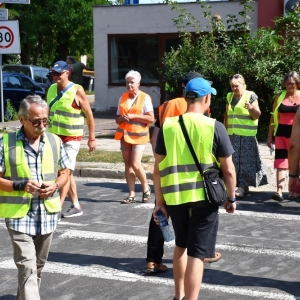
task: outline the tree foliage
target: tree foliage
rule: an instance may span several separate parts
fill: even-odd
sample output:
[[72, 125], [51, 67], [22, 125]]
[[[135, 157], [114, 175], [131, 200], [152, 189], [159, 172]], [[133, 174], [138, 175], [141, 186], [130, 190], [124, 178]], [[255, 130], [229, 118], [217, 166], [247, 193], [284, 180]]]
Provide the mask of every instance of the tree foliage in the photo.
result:
[[254, 32], [250, 32], [251, 19], [249, 15], [253, 11], [251, 3], [255, 0], [240, 0], [241, 10], [238, 17], [234, 15], [227, 15], [225, 24], [218, 14], [212, 15], [211, 8], [205, 1], [198, 2], [202, 9], [203, 17], [209, 21], [209, 25], [205, 26], [201, 25], [201, 16], [197, 18], [176, 3], [170, 2], [171, 8], [179, 13], [173, 20], [181, 36], [181, 45], [165, 55], [162, 62], [164, 67], [162, 71], [163, 77], [167, 79], [168, 92], [176, 96], [180, 95], [181, 80], [182, 75], [192, 70], [200, 73], [213, 82], [218, 92], [217, 96], [213, 97], [212, 106], [212, 116], [221, 120], [225, 109], [226, 94], [230, 91], [229, 76], [239, 73], [245, 77], [247, 89], [255, 92], [259, 97], [262, 114], [260, 120], [261, 128], [266, 128], [270, 117], [270, 112], [275, 94], [279, 93], [282, 89], [282, 78], [288, 72], [293, 70], [300, 71], [300, 42], [299, 38], [300, 26], [300, 20], [297, 13], [291, 13], [284, 17], [274, 19], [275, 28], [261, 28]]
[[112, 4], [112, 1], [106, 0], [61, 0], [57, 1], [45, 0], [32, 0], [29, 5], [6, 4], [9, 14], [9, 19], [14, 20], [19, 20], [19, 25], [21, 49], [21, 55], [4, 55], [3, 60], [5, 63], [9, 63], [35, 64], [45, 66], [51, 66], [54, 61], [61, 60], [66, 60], [68, 55], [72, 55], [78, 58], [83, 54], [87, 54], [89, 65], [93, 67], [93, 5], [107, 5]]

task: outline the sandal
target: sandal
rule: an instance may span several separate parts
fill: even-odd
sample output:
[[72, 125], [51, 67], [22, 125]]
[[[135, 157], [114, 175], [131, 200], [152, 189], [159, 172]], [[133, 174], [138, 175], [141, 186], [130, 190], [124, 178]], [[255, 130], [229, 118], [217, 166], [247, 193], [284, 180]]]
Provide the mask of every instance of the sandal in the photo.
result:
[[121, 203], [122, 204], [130, 204], [135, 202], [135, 196], [128, 196], [128, 197], [122, 200]]
[[244, 194], [246, 195], [250, 195], [249, 187], [248, 186], [244, 188]]
[[151, 190], [151, 189], [148, 185], [148, 190], [145, 192], [143, 192], [142, 199], [142, 203], [146, 203], [150, 200]]
[[236, 191], [235, 192], [236, 198], [239, 198], [240, 199], [244, 197], [244, 192], [245, 194], [244, 189], [243, 187], [238, 187]]
[[290, 200], [293, 200], [297, 198], [297, 196], [292, 195], [294, 194], [289, 194], [287, 198]]
[[271, 198], [274, 200], [279, 201], [283, 201], [284, 199], [282, 195], [283, 194], [281, 194], [277, 192], [275, 192], [272, 196]]

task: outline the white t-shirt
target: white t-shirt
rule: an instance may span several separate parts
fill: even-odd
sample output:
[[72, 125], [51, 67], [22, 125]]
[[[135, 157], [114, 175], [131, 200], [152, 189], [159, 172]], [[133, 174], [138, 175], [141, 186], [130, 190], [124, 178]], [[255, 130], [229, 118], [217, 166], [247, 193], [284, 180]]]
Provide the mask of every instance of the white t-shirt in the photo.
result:
[[[150, 96], [147, 94], [146, 93], [145, 100], [143, 107], [143, 115], [144, 115], [149, 112], [151, 112], [155, 109], [153, 109], [153, 105]], [[136, 99], [139, 94], [139, 92], [133, 99], [129, 99], [128, 104], [128, 109], [130, 109]], [[120, 115], [120, 110], [119, 112], [120, 104], [120, 103], [122, 96], [119, 99], [118, 104], [117, 115]]]

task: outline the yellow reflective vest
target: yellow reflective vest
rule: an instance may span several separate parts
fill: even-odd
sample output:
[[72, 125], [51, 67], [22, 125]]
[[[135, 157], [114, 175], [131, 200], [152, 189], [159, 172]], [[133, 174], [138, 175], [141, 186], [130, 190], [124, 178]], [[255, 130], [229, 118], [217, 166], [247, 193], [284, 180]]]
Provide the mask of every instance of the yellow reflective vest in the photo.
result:
[[[50, 117], [50, 123], [48, 127], [48, 131], [55, 134], [65, 136], [83, 136], [84, 121], [84, 117], [82, 111], [72, 107], [72, 104], [75, 98], [78, 87], [81, 87], [78, 85], [74, 85], [66, 91], [60, 99], [54, 103], [50, 110], [49, 119]], [[50, 85], [47, 95], [47, 102], [49, 106], [52, 101], [57, 95], [57, 84]]]
[[[167, 156], [159, 163], [160, 179], [162, 192], [167, 205], [178, 205], [191, 202], [205, 201], [205, 192], [203, 186], [203, 181], [198, 169], [191, 154], [181, 129], [179, 122], [179, 116], [166, 119], [162, 128], [165, 142]], [[215, 120], [206, 116], [194, 113], [187, 113], [183, 115], [183, 119], [192, 144], [200, 164], [203, 170], [214, 167], [219, 164], [212, 152], [213, 146], [215, 124]]]
[[[24, 154], [23, 141], [16, 139], [18, 133], [9, 133], [3, 135], [3, 150], [5, 167], [4, 178], [10, 180], [28, 180], [32, 178], [30, 169]], [[0, 218], [23, 218], [28, 212], [31, 204], [32, 194], [28, 193], [25, 191], [19, 191], [7, 192], [0, 190]], [[60, 158], [60, 140], [56, 135], [46, 132], [44, 135], [45, 144], [44, 145], [42, 161], [42, 175], [43, 183], [48, 184], [55, 182], [58, 172], [58, 162]], [[49, 198], [44, 200], [45, 207], [48, 213], [55, 213], [61, 211], [60, 197], [57, 191]]]
[[279, 114], [278, 110], [280, 105], [284, 99], [286, 95], [287, 91], [286, 90], [282, 92], [278, 98], [277, 103], [277, 105], [273, 112], [270, 114], [273, 114], [273, 123], [270, 125], [274, 125], [274, 129], [273, 133], [274, 137], [276, 134], [279, 122]]
[[233, 97], [234, 93], [228, 93], [227, 96], [228, 109], [227, 116], [227, 127], [228, 135], [234, 135], [232, 134], [243, 136], [255, 136], [257, 132], [258, 119], [254, 120], [251, 116], [249, 112], [245, 107], [246, 102], [250, 101], [251, 94], [254, 92], [245, 90], [241, 98], [236, 105], [233, 111], [231, 104]]

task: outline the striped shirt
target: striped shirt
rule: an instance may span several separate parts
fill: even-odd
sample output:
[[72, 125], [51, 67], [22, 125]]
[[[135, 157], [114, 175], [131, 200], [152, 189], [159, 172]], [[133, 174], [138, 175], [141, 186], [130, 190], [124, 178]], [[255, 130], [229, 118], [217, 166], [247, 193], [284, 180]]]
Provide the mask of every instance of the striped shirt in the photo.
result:
[[[44, 200], [36, 194], [32, 199], [29, 210], [26, 216], [22, 218], [10, 219], [5, 219], [7, 228], [23, 233], [34, 236], [37, 235], [44, 235], [55, 231], [57, 224], [58, 213], [47, 213], [44, 204]], [[43, 136], [42, 134], [39, 146], [38, 153], [33, 149], [24, 135], [21, 127], [17, 134], [17, 140], [22, 140], [23, 144], [25, 157], [32, 174], [32, 178], [31, 179], [42, 183], [42, 160], [44, 144]], [[70, 161], [67, 153], [61, 141], [60, 146], [60, 158], [58, 162], [58, 171], [69, 167]], [[3, 148], [3, 139], [0, 137], [0, 172], [4, 173], [5, 171]]]

